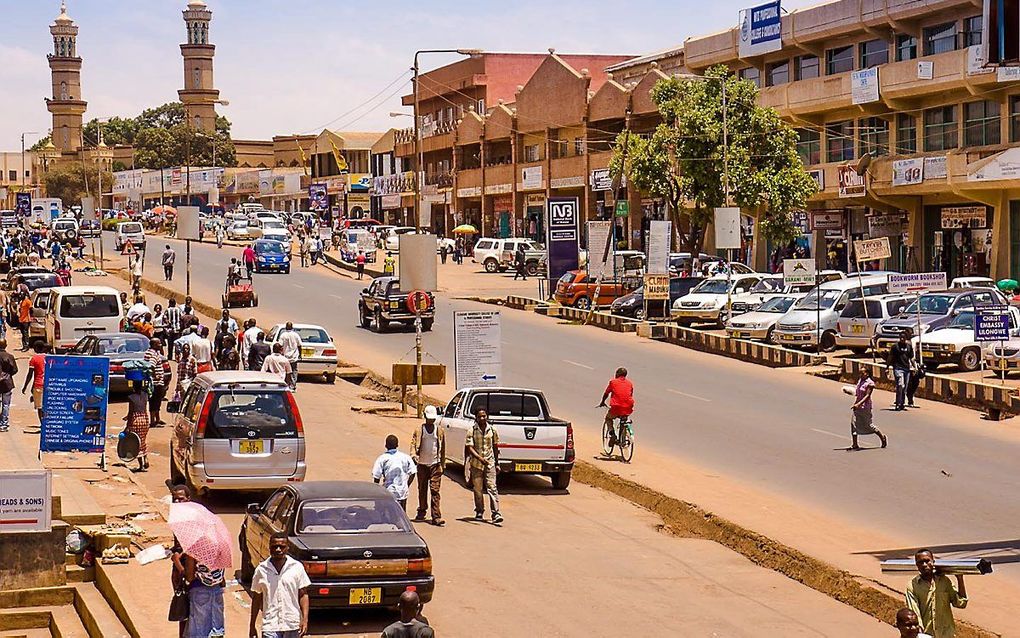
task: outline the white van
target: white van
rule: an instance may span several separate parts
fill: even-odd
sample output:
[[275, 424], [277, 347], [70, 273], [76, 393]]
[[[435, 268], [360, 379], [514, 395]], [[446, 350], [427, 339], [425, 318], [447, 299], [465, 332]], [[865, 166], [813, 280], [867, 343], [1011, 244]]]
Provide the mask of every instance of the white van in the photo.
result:
[[96, 286], [66, 286], [51, 289], [48, 309], [45, 321], [46, 341], [54, 350], [59, 352], [74, 346], [83, 336], [100, 333], [119, 333], [123, 312], [118, 291], [110, 287]]
[[823, 351], [831, 351], [836, 346], [837, 324], [841, 314], [849, 301], [859, 298], [886, 294], [888, 290], [888, 274], [875, 275], [871, 274], [860, 277], [853, 277], [826, 282], [811, 291], [791, 308], [779, 321], [774, 332], [775, 342], [780, 345], [799, 347], [804, 346]]
[[145, 238], [144, 229], [141, 223], [136, 221], [125, 221], [117, 224], [116, 229], [115, 246], [117, 251], [121, 251], [126, 243], [130, 241], [134, 248], [140, 250], [145, 244]]

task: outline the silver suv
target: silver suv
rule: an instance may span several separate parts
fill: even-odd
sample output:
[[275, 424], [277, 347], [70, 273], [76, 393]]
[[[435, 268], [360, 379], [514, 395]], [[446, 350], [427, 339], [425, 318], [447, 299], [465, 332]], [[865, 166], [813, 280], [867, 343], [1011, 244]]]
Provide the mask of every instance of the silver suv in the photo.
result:
[[273, 489], [288, 482], [304, 480], [306, 472], [303, 424], [294, 396], [285, 382], [275, 375], [259, 372], [219, 371], [199, 374], [185, 392], [175, 417], [170, 452], [171, 479], [175, 482], [185, 482], [201, 493], [217, 490], [254, 490]]
[[512, 263], [512, 256], [521, 244], [525, 250], [534, 250], [536, 246], [532, 241], [526, 238], [511, 238], [505, 239], [483, 238], [475, 244], [471, 258], [472, 262], [482, 264], [487, 273], [504, 272], [509, 268], [505, 253], [510, 252], [510, 263]]

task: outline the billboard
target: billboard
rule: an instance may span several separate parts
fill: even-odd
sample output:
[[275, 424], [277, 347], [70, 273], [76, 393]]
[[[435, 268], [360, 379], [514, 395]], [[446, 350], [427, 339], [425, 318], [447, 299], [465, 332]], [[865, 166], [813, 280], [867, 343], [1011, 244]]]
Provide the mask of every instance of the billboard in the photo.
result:
[[746, 9], [740, 10], [739, 57], [743, 58], [761, 55], [782, 49], [781, 28], [781, 5], [780, 0], [770, 2]]
[[309, 206], [311, 211], [323, 211], [328, 209], [328, 202], [327, 187], [325, 183], [313, 183], [309, 185]]
[[546, 205], [546, 242], [548, 253], [547, 266], [549, 282], [555, 282], [567, 272], [578, 268], [579, 235], [578, 231], [579, 217], [579, 199], [569, 198], [548, 198]]
[[40, 452], [102, 452], [104, 448], [107, 416], [110, 359], [106, 357], [64, 356], [49, 356], [45, 357], [45, 383], [43, 393], [43, 414], [40, 439]]

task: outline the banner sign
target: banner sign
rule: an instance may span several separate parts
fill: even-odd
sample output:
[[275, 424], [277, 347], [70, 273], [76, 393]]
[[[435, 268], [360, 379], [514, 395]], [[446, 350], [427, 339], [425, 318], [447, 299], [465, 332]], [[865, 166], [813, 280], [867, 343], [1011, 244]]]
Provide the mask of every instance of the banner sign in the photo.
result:
[[892, 163], [892, 186], [898, 186], [918, 184], [922, 183], [924, 175], [924, 158], [912, 158], [910, 159], [897, 160]]
[[615, 254], [614, 245], [611, 239], [613, 227], [611, 221], [588, 221], [587, 229], [588, 262], [587, 266], [589, 277], [594, 278], [612, 276], [612, 270]]
[[31, 202], [32, 200], [31, 193], [25, 192], [16, 193], [16, 210], [19, 216], [27, 218], [31, 216]]
[[979, 342], [1008, 341], [1010, 337], [1010, 314], [1007, 306], [996, 306], [992, 307], [980, 307], [976, 309], [975, 322], [975, 340]]
[[737, 249], [741, 248], [740, 214], [740, 209], [735, 207], [715, 208], [714, 215], [715, 241], [716, 249]]
[[579, 229], [579, 198], [551, 198], [547, 200], [546, 243], [548, 250], [547, 270], [550, 282], [555, 282], [567, 272], [578, 268]]
[[987, 224], [987, 214], [985, 206], [966, 206], [962, 207], [946, 207], [941, 209], [941, 227], [944, 229], [956, 229], [965, 227], [973, 229], [985, 228]]
[[610, 173], [610, 169], [606, 168], [596, 169], [591, 171], [590, 179], [591, 189], [593, 191], [607, 191], [612, 190], [612, 178]]
[[891, 251], [888, 237], [879, 237], [881, 238], [854, 241], [854, 249], [856, 256], [856, 261], [860, 262], [881, 259], [887, 259], [891, 257]]
[[51, 525], [52, 497], [52, 470], [19, 470], [0, 470], [0, 534], [11, 532], [37, 532], [50, 531]]
[[816, 263], [814, 259], [783, 259], [783, 274], [784, 286], [789, 287], [794, 286], [811, 285], [815, 283], [816, 279]]
[[70, 451], [89, 452], [102, 452], [105, 444], [109, 381], [109, 357], [62, 356], [46, 355], [45, 360], [43, 403], [43, 415], [40, 440], [40, 452]]
[[200, 211], [199, 207], [191, 206], [179, 206], [177, 209], [177, 223], [176, 238], [183, 240], [191, 240], [198, 241], [200, 232]]
[[500, 311], [462, 311], [454, 314], [455, 375], [456, 388], [498, 386], [502, 384], [501, 336]]
[[643, 294], [646, 301], [664, 301], [669, 300], [670, 286], [670, 279], [668, 274], [658, 274], [648, 273], [643, 276], [644, 282], [644, 290]]
[[324, 183], [313, 183], [309, 185], [309, 208], [313, 211], [323, 211], [328, 209], [328, 202], [327, 185]]
[[852, 104], [863, 104], [877, 101], [880, 99], [879, 92], [878, 67], [872, 67], [870, 68], [853, 71], [851, 75]]
[[543, 187], [542, 166], [526, 167], [522, 169], [522, 174], [521, 189], [535, 189]]
[[669, 266], [669, 254], [671, 245], [672, 227], [672, 222], [667, 220], [651, 220], [649, 228], [648, 250], [646, 272], [654, 274], [667, 274]]
[[924, 179], [942, 179], [946, 178], [948, 173], [947, 162], [947, 156], [928, 157], [924, 157], [924, 172], [923, 170]]
[[750, 8], [741, 10], [739, 15], [740, 25], [739, 57], [744, 58], [761, 55], [782, 49], [781, 28], [781, 4], [779, 0]]
[[841, 211], [811, 211], [811, 225], [813, 230], [842, 230], [844, 226], [845, 214]]
[[947, 276], [945, 272], [924, 273], [891, 274], [888, 277], [888, 293], [922, 293], [932, 290], [945, 290], [947, 286]]
[[868, 234], [873, 239], [883, 237], [887, 238], [900, 236], [903, 232], [903, 219], [901, 215], [894, 214], [888, 215], [875, 215], [868, 218]]
[[838, 166], [838, 173], [839, 187], [838, 194], [840, 198], [863, 197], [866, 195], [866, 179], [865, 175], [859, 175], [853, 165], [847, 164]]

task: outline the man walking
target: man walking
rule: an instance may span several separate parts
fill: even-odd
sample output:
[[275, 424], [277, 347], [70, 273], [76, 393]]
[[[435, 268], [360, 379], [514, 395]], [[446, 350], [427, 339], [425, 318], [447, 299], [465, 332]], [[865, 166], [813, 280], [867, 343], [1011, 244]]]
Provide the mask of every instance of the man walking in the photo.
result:
[[43, 392], [45, 373], [45, 360], [46, 344], [41, 342], [37, 342], [34, 347], [35, 353], [31, 358], [29, 362], [29, 371], [24, 382], [21, 394], [25, 394], [30, 383], [32, 384], [32, 391], [31, 396], [32, 402], [37, 411], [40, 424], [41, 425], [44, 416], [43, 409]]
[[243, 249], [242, 258], [247, 277], [250, 279], [255, 268], [256, 254], [253, 245], [249, 244]]
[[302, 340], [299, 334], [294, 330], [293, 323], [288, 321], [283, 329], [277, 338], [277, 343], [282, 346], [282, 354], [290, 361], [291, 367], [291, 372], [286, 380], [292, 391], [296, 391], [297, 387], [297, 368], [301, 353]]
[[289, 539], [287, 533], [282, 531], [272, 533], [269, 544], [269, 557], [255, 568], [251, 586], [252, 595], [249, 634], [250, 638], [257, 638], [257, 621], [260, 610], [262, 614], [262, 638], [300, 638], [308, 632], [309, 596], [308, 592], [311, 582], [302, 563], [289, 556]]
[[0, 432], [6, 432], [9, 427], [9, 414], [13, 391], [15, 387], [14, 377], [18, 371], [18, 367], [15, 358], [7, 350], [7, 343], [6, 339], [0, 338]]
[[968, 600], [963, 575], [957, 574], [955, 588], [948, 576], [937, 572], [932, 551], [928, 549], [921, 549], [915, 553], [915, 561], [919, 574], [911, 579], [906, 590], [906, 606], [918, 616], [921, 631], [935, 638], [952, 638], [957, 634], [951, 607], [962, 609], [967, 606]]
[[526, 265], [526, 258], [524, 249], [522, 244], [518, 244], [514, 257], [516, 270], [514, 280], [516, 281], [519, 277], [526, 281], [527, 280]]
[[488, 494], [493, 524], [501, 524], [504, 520], [499, 511], [499, 500], [496, 482], [498, 470], [498, 435], [495, 430], [489, 423], [487, 411], [480, 408], [475, 414], [475, 423], [465, 442], [465, 458], [470, 462], [470, 480], [474, 498], [475, 520], [484, 520], [484, 504], [483, 491]]
[[162, 351], [162, 342], [158, 337], [150, 340], [149, 349], [144, 352], [143, 359], [152, 366], [152, 389], [149, 400], [149, 411], [150, 427], [159, 427], [164, 425], [160, 414], [162, 402], [166, 395], [168, 384], [171, 379], [171, 369], [168, 361]]
[[24, 352], [28, 351], [30, 347], [30, 331], [32, 304], [31, 296], [27, 293], [22, 293], [22, 298], [18, 305], [18, 316], [19, 328], [21, 333], [22, 345], [21, 351]]
[[422, 606], [417, 592], [409, 588], [401, 594], [398, 600], [398, 608], [401, 619], [389, 625], [382, 631], [382, 638], [434, 638], [434, 631], [430, 626], [418, 619]]
[[891, 367], [894, 374], [896, 386], [895, 410], [900, 411], [905, 410], [905, 404], [907, 388], [910, 382], [911, 372], [914, 356], [914, 349], [911, 343], [912, 330], [906, 329], [901, 331], [897, 342], [890, 348], [886, 361], [887, 369]]
[[[244, 360], [248, 366], [247, 369], [251, 371], [263, 371], [265, 362], [273, 352], [273, 348], [265, 342], [265, 333], [260, 331], [255, 334], [256, 341], [247, 350], [247, 355]], [[247, 331], [245, 339], [247, 340]], [[288, 379], [284, 378], [285, 382]]]
[[[282, 381], [289, 383], [289, 378], [292, 370], [290, 361], [282, 353], [281, 343], [277, 343], [272, 346], [272, 353], [265, 357], [259, 370], [279, 376]], [[264, 335], [260, 334], [260, 343], [264, 344]], [[254, 353], [255, 348], [251, 349]]]
[[175, 350], [175, 343], [180, 336], [182, 327], [182, 319], [183, 313], [181, 308], [173, 297], [168, 299], [167, 306], [163, 316], [164, 326], [167, 342], [167, 353], [169, 357], [173, 358]]
[[417, 469], [416, 473], [418, 485], [418, 506], [415, 521], [424, 521], [431, 496], [431, 520], [433, 525], [440, 526], [445, 525], [440, 509], [440, 493], [441, 481], [445, 468], [446, 455], [444, 431], [437, 426], [438, 411], [435, 406], [429, 405], [424, 410], [425, 422], [414, 431], [411, 442], [411, 455]]
[[166, 244], [161, 260], [164, 272], [165, 281], [172, 281], [175, 260], [176, 258], [176, 254], [169, 244]]
[[388, 490], [405, 511], [408, 494], [408, 486], [417, 471], [414, 462], [410, 456], [398, 450], [398, 437], [391, 434], [386, 437], [385, 443], [386, 451], [377, 458], [373, 466], [372, 475], [374, 483], [381, 483]]

